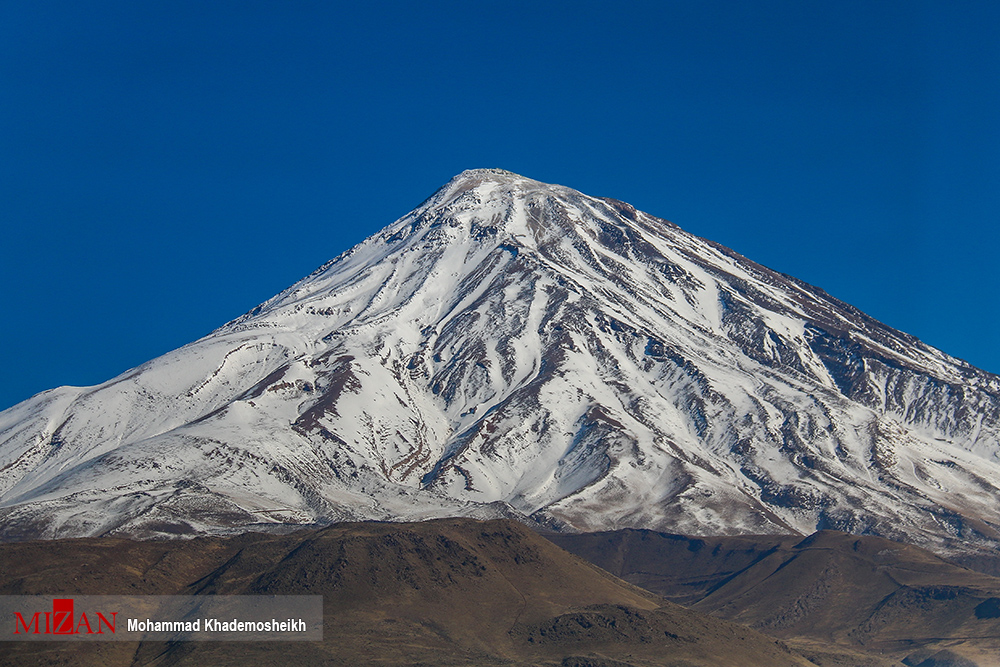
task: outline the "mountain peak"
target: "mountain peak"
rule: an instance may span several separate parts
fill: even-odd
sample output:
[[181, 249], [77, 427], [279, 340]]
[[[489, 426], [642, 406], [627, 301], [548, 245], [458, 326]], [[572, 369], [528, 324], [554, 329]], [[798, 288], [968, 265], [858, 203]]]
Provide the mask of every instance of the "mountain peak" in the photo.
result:
[[997, 548], [1000, 538], [988, 524], [1000, 510], [1000, 379], [967, 366], [848, 307], [817, 290], [615, 200], [597, 198], [500, 170], [480, 169], [460, 173], [418, 208], [250, 313], [206, 337], [97, 387], [40, 397], [0, 414], [0, 527], [9, 534], [200, 533], [264, 524], [296, 524], [353, 519], [416, 519], [437, 516], [514, 516], [584, 529], [632, 527], [696, 534], [810, 532], [822, 527], [865, 532], [943, 548]]
[[521, 183], [533, 183], [544, 185], [515, 173], [506, 170], [494, 168], [483, 168], [466, 170], [458, 174], [448, 181], [440, 190], [444, 192], [456, 191], [463, 192], [486, 183], [511, 186]]
[[507, 204], [517, 198], [522, 198], [532, 192], [545, 191], [549, 193], [570, 193], [581, 196], [579, 192], [563, 186], [541, 182], [506, 170], [495, 168], [483, 168], [466, 170], [458, 174], [442, 187], [427, 201], [437, 203], [446, 202], [474, 190], [487, 199], [499, 197]]
[[520, 179], [524, 179], [525, 177], [510, 171], [498, 168], [480, 168], [465, 170], [453, 178], [452, 181], [470, 179], [488, 179], [492, 178], [497, 180]]

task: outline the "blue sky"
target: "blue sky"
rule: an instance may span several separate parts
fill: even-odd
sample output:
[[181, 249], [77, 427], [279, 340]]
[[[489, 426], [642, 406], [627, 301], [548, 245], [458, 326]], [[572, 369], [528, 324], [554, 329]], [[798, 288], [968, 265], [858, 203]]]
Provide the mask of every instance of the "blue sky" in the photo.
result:
[[416, 206], [450, 177], [466, 168], [499, 167], [596, 195], [615, 197], [820, 287], [893, 326], [992, 372], [1000, 372], [1000, 303], [996, 268], [1000, 237], [1000, 4], [993, 2], [710, 2], [396, 2], [346, 3], [286, 0], [68, 2], [8, 0], [0, 4], [0, 282], [5, 296], [0, 323], [0, 410], [54, 385], [92, 385], [201, 336], [241, 314]]

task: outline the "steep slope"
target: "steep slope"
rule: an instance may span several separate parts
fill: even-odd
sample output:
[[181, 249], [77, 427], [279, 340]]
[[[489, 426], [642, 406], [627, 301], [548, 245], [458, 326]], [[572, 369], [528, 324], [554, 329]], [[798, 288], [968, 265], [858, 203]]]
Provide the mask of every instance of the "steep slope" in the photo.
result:
[[552, 541], [626, 580], [694, 609], [739, 622], [790, 641], [808, 654], [810, 644], [824, 653], [831, 644], [880, 656], [892, 656], [914, 666], [933, 659], [928, 665], [975, 664], [992, 667], [1000, 654], [1000, 579], [959, 567], [921, 549], [874, 537], [860, 537], [834, 531], [820, 531], [804, 539], [794, 536], [688, 537], [643, 530], [627, 530], [586, 534], [549, 536]]
[[624, 204], [494, 170], [475, 170], [457, 176], [417, 209], [256, 309], [204, 338], [97, 387], [53, 389], [0, 414], [0, 517], [5, 535], [171, 534], [356, 519], [415, 519], [449, 515], [530, 517], [551, 525], [582, 529], [644, 527], [699, 534], [813, 531], [825, 527], [878, 534], [941, 549], [972, 550], [998, 545], [1000, 380], [879, 323], [822, 292]]
[[721, 666], [806, 667], [810, 664], [776, 641], [744, 627], [682, 608], [619, 580], [560, 549], [516, 522], [452, 519], [409, 524], [343, 524], [281, 536], [253, 535], [185, 541], [70, 540], [0, 544], [0, 560], [13, 565], [0, 584], [0, 594], [190, 594], [323, 595], [324, 604], [323, 642], [54, 643], [9, 643], [0, 664], [205, 665], [288, 664], [300, 665], [452, 665], [543, 666], [576, 665], [628, 667], [717, 667]]

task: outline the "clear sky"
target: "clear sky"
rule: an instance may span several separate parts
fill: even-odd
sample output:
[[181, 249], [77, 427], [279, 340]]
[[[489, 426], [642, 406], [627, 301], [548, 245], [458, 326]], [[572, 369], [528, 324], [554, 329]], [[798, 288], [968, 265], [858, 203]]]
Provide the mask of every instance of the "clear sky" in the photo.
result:
[[296, 0], [106, 1], [6, 0], [0, 4], [0, 278], [0, 410], [54, 385], [93, 385], [205, 334], [263, 301], [417, 205], [452, 176], [467, 168], [496, 167], [629, 202], [773, 268], [817, 285], [887, 323], [987, 370], [1000, 373], [1000, 279], [1000, 2], [785, 1], [533, 2], [340, 2]]

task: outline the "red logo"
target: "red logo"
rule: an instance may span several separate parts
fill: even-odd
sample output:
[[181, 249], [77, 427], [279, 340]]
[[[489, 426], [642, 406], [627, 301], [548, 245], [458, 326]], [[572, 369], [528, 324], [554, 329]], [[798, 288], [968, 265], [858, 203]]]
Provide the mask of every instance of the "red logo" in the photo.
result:
[[88, 617], [86, 612], [81, 612], [77, 618], [74, 612], [74, 599], [53, 599], [53, 611], [35, 612], [27, 621], [20, 612], [14, 612], [15, 620], [14, 634], [40, 634], [63, 635], [88, 634], [105, 634], [105, 629], [114, 635], [117, 612], [111, 612], [111, 621], [102, 612], [92, 612], [92, 616]]

